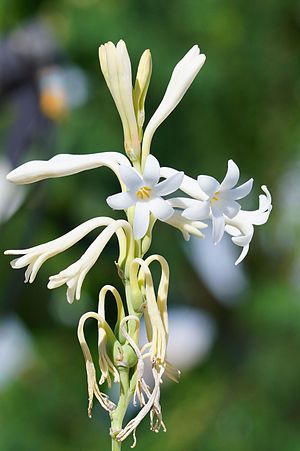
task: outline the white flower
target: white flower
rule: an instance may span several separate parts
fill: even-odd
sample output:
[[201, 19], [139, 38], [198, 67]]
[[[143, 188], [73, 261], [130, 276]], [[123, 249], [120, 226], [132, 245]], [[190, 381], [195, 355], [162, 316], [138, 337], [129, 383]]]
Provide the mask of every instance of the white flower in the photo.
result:
[[21, 256], [11, 261], [11, 265], [13, 269], [19, 269], [27, 267], [25, 274], [25, 283], [32, 283], [35, 279], [36, 275], [43, 263], [52, 257], [67, 250], [96, 228], [103, 226], [107, 226], [115, 222], [113, 219], [105, 217], [98, 217], [86, 221], [69, 232], [58, 238], [43, 244], [26, 249], [5, 250], [4, 255], [19, 255]]
[[[206, 224], [200, 221], [193, 221], [183, 217], [181, 213], [175, 210], [173, 215], [168, 219], [163, 221], [181, 231], [184, 239], [188, 242], [191, 234], [199, 238], [204, 238], [204, 234], [200, 231], [208, 226]], [[174, 206], [171, 198], [168, 202], [171, 206], [175, 207]]]
[[231, 235], [232, 235], [232, 241], [237, 245], [242, 247], [243, 249], [239, 257], [235, 263], [235, 265], [239, 264], [244, 259], [248, 252], [250, 243], [254, 233], [254, 225], [261, 225], [266, 223], [272, 209], [272, 203], [271, 195], [266, 186], [261, 187], [265, 194], [261, 194], [259, 197], [259, 208], [254, 211], [247, 211], [241, 210], [233, 219], [227, 218], [226, 221], [225, 231]]
[[142, 146], [142, 153], [143, 163], [144, 163], [150, 151], [151, 141], [156, 130], [159, 126], [176, 107], [184, 95], [203, 65], [206, 58], [204, 54], [201, 54], [198, 46], [194, 45], [178, 63], [175, 67], [163, 98], [155, 113], [150, 120], [145, 130]]
[[239, 167], [231, 160], [229, 159], [227, 172], [221, 184], [213, 177], [205, 175], [200, 175], [197, 180], [201, 189], [206, 196], [204, 201], [193, 200], [190, 206], [183, 212], [183, 216], [192, 220], [201, 220], [211, 218], [213, 227], [213, 241], [215, 245], [220, 241], [224, 233], [226, 218], [232, 219], [237, 215], [241, 207], [236, 201], [243, 198], [248, 195], [252, 188], [253, 182], [253, 178], [238, 187], [234, 188], [239, 180]]
[[146, 161], [144, 171], [142, 175], [140, 174], [132, 167], [120, 165], [119, 171], [121, 180], [125, 184], [127, 191], [107, 197], [107, 202], [110, 207], [117, 210], [126, 210], [134, 205], [135, 207], [133, 226], [134, 235], [136, 239], [141, 239], [146, 233], [149, 225], [150, 213], [160, 220], [165, 221], [171, 217], [174, 211], [170, 204], [161, 197], [172, 193], [178, 189], [181, 184], [184, 174], [181, 172], [177, 172], [163, 181], [159, 183], [160, 175], [160, 166], [158, 161], [153, 155], [149, 155]]
[[55, 275], [49, 277], [48, 288], [53, 289], [61, 286], [65, 284], [67, 285], [67, 299], [69, 303], [73, 303], [74, 299], [79, 300], [80, 298], [82, 285], [85, 278], [90, 269], [91, 269], [99, 257], [105, 247], [111, 238], [116, 233], [118, 237], [118, 230], [123, 228], [128, 234], [128, 246], [130, 241], [129, 237], [131, 228], [127, 221], [121, 220], [117, 220], [106, 227], [92, 243], [80, 258], [80, 259], [75, 262], [62, 271]]

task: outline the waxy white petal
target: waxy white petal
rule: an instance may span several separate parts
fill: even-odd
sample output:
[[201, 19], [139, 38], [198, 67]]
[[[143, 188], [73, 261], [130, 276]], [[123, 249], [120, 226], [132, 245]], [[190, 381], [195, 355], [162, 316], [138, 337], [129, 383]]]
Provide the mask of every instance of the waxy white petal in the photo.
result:
[[123, 193], [118, 193], [114, 195], [107, 197], [106, 201], [111, 208], [115, 210], [125, 210], [131, 207], [135, 202], [135, 198], [128, 192], [121, 192]]
[[78, 173], [87, 170], [103, 166], [110, 167], [119, 177], [119, 164], [130, 166], [129, 160], [123, 155], [117, 152], [102, 152], [104, 153], [99, 153], [83, 155], [61, 154], [55, 156], [49, 160], [35, 160], [24, 164], [11, 171], [7, 176], [8, 180], [17, 184], [27, 184], [46, 179], [66, 176]]
[[202, 191], [208, 195], [209, 197], [213, 196], [214, 193], [220, 189], [220, 185], [218, 181], [214, 178], [210, 176], [204, 175], [199, 175], [197, 179], [199, 185]]
[[230, 219], [231, 218], [226, 219], [226, 226], [225, 228], [226, 232], [232, 235], [232, 241], [237, 245], [243, 247], [242, 253], [235, 263], [237, 265], [244, 259], [249, 249], [249, 243], [251, 242], [254, 232], [254, 225], [264, 224], [268, 219], [272, 209], [271, 196], [266, 186], [262, 186], [263, 191], [267, 194], [259, 196], [259, 209], [252, 211], [248, 211], [240, 210], [238, 214], [234, 218]]
[[119, 169], [120, 175], [122, 180], [130, 191], [135, 191], [139, 189], [143, 184], [143, 182], [142, 178], [133, 167], [129, 167], [121, 165]]
[[174, 208], [186, 209], [190, 207], [197, 207], [199, 203], [199, 201], [195, 199], [183, 197], [178, 197], [174, 198], [168, 199], [168, 203]]
[[212, 225], [213, 227], [212, 232], [213, 242], [215, 245], [219, 243], [223, 236], [225, 229], [225, 220], [224, 216], [221, 211], [219, 211], [216, 207], [212, 207]]
[[165, 200], [159, 197], [156, 197], [149, 202], [149, 208], [156, 218], [162, 221], [164, 221], [171, 217], [174, 212], [174, 211], [170, 204]]
[[199, 220], [208, 219], [210, 215], [210, 206], [208, 202], [207, 201], [201, 202], [202, 201], [197, 201], [197, 205], [188, 208], [181, 214], [186, 218], [187, 218], [191, 220]]
[[241, 199], [245, 197], [251, 192], [253, 185], [253, 177], [246, 182], [238, 187], [231, 190], [223, 194], [227, 196], [225, 197], [229, 197], [232, 199], [237, 200]]
[[223, 214], [224, 214], [231, 219], [237, 215], [240, 210], [241, 207], [240, 206], [236, 201], [232, 200], [225, 200], [221, 199], [218, 203], [218, 208], [222, 210]]
[[149, 224], [150, 215], [149, 206], [148, 202], [137, 202], [135, 208], [134, 220], [133, 224], [133, 228], [135, 239], [140, 239], [146, 234]]
[[200, 48], [195, 44], [179, 62], [174, 69], [169, 83], [164, 96], [159, 106], [149, 122], [145, 130], [142, 146], [142, 157], [144, 162], [149, 152], [153, 135], [158, 127], [175, 108], [178, 104], [191, 84], [204, 63], [206, 58], [204, 54], [200, 54]]
[[148, 185], [153, 186], [157, 184], [160, 178], [160, 166], [158, 161], [154, 156], [150, 154], [147, 158], [146, 161], [143, 174], [143, 179], [146, 185]]
[[244, 246], [241, 253], [239, 257], [235, 262], [235, 265], [237, 265], [242, 262], [248, 253], [249, 249], [249, 245], [245, 245], [247, 246]]
[[[200, 231], [208, 226], [204, 222], [190, 220], [184, 217], [180, 212], [175, 210], [172, 216], [163, 222], [165, 222], [180, 230], [183, 235], [183, 237], [187, 242], [190, 238], [191, 234], [200, 238], [204, 238], [204, 234]], [[166, 202], [170, 203], [170, 199]]]
[[228, 163], [228, 167], [227, 172], [221, 184], [220, 189], [223, 191], [232, 189], [237, 183], [239, 179], [240, 174], [239, 169], [235, 162], [233, 160], [229, 160]]
[[[206, 200], [208, 196], [201, 189], [197, 181], [193, 179], [193, 178], [186, 175], [184, 175], [182, 182], [180, 186], [180, 190], [196, 199], [202, 200]], [[174, 174], [178, 172], [178, 171], [172, 168], [166, 167], [162, 167], [161, 170], [161, 177], [167, 178]]]
[[184, 174], [183, 172], [177, 172], [171, 176], [163, 181], [159, 183], [155, 186], [155, 192], [157, 196], [164, 196], [172, 193], [178, 189], [179, 189], [183, 180]]

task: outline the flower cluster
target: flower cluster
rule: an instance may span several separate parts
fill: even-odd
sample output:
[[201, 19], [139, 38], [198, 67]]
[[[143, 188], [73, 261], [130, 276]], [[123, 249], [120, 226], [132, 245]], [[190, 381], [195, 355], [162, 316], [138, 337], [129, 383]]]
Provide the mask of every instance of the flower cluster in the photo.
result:
[[[264, 224], [268, 219], [272, 207], [270, 192], [263, 185], [258, 209], [254, 211], [242, 210], [239, 201], [250, 193], [253, 183], [253, 178], [237, 187], [240, 174], [238, 167], [232, 160], [228, 161], [227, 173], [221, 183], [211, 176], [201, 175], [196, 180], [173, 168], [161, 167], [158, 161], [150, 152], [153, 135], [159, 126], [178, 104], [205, 62], [205, 57], [195, 44], [175, 67], [161, 103], [143, 132], [145, 116], [145, 100], [151, 78], [152, 64], [150, 51], [146, 50], [141, 57], [134, 86], [132, 82], [131, 62], [124, 42], [120, 41], [116, 46], [110, 42], [101, 46], [99, 52], [101, 69], [120, 116], [124, 134], [124, 146], [127, 156], [117, 152], [107, 152], [85, 155], [62, 154], [45, 161], [34, 161], [26, 163], [9, 173], [7, 179], [18, 184], [27, 184], [50, 178], [66, 176], [90, 169], [105, 166], [110, 168], [118, 178], [120, 185], [120, 192], [107, 197], [107, 204], [114, 210], [124, 210], [127, 219], [116, 220], [106, 217], [96, 217], [85, 222], [61, 237], [44, 244], [21, 250], [7, 250], [6, 254], [19, 256], [10, 263], [13, 268], [26, 268], [25, 282], [33, 282], [42, 264], [48, 259], [68, 249], [93, 230], [104, 227], [80, 259], [50, 278], [48, 288], [52, 289], [67, 284], [67, 301], [80, 298], [82, 285], [87, 274], [98, 259], [111, 237], [116, 233], [119, 245], [118, 273], [124, 284], [126, 309], [120, 293], [112, 286], [107, 285], [100, 290], [98, 312], [87, 312], [79, 321], [78, 336], [86, 363], [89, 403], [88, 411], [90, 417], [94, 395], [111, 416], [111, 434], [113, 442], [119, 444], [134, 431], [142, 419], [150, 412], [151, 429], [157, 431], [161, 428], [165, 431], [160, 404], [160, 389], [163, 373], [177, 381], [179, 374], [167, 360], [168, 326], [167, 303], [169, 279], [169, 269], [166, 260], [157, 254], [143, 259], [150, 246], [153, 228], [157, 219], [180, 230], [187, 241], [191, 234], [204, 239], [202, 231], [212, 221], [212, 239], [215, 244], [219, 243], [225, 232], [232, 237], [232, 242], [243, 248], [236, 265], [246, 256], [254, 231], [254, 225]], [[96, 319], [98, 326], [98, 343], [100, 380], [97, 384], [96, 370], [84, 333], [85, 321], [90, 318]], [[117, 317], [113, 330], [105, 318], [105, 299], [107, 291], [113, 293], [117, 306]], [[112, 381], [120, 385], [120, 398], [117, 406], [99, 389], [105, 381], [110, 386]], [[139, 402], [140, 411], [124, 428], [123, 419], [128, 405], [132, 397]], [[156, 293], [150, 267], [155, 260], [161, 266], [161, 279]], [[148, 343], [140, 349], [139, 330], [142, 316], [146, 324]], [[153, 378], [152, 389], [144, 377], [144, 359], [151, 361]]]

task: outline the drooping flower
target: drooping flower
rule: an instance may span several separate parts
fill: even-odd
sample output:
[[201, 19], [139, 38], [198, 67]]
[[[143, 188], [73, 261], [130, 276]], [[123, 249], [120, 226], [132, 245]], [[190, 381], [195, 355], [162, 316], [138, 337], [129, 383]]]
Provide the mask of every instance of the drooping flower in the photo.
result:
[[225, 229], [226, 218], [232, 219], [237, 215], [241, 207], [237, 201], [243, 198], [249, 194], [252, 188], [253, 182], [253, 178], [238, 187], [235, 187], [239, 179], [240, 172], [238, 166], [231, 160], [229, 160], [227, 172], [221, 184], [213, 177], [205, 175], [200, 175], [197, 180], [200, 187], [207, 199], [201, 201], [193, 200], [188, 208], [183, 212], [183, 216], [192, 220], [202, 220], [211, 218], [213, 227], [213, 241], [216, 245], [222, 239]]
[[62, 236], [54, 240], [31, 248], [25, 249], [9, 250], [5, 251], [5, 255], [20, 255], [19, 257], [11, 261], [11, 266], [15, 269], [27, 268], [25, 272], [25, 282], [33, 282], [42, 264], [50, 258], [68, 249], [78, 242], [91, 231], [99, 227], [107, 226], [98, 236], [79, 259], [57, 275], [50, 276], [48, 286], [49, 290], [67, 284], [67, 299], [69, 303], [73, 303], [75, 296], [78, 301], [80, 297], [82, 284], [86, 275], [99, 257], [104, 248], [115, 233], [118, 239], [120, 251], [118, 262], [121, 265], [129, 248], [133, 245], [132, 230], [128, 222], [123, 220], [113, 220], [112, 218], [102, 217], [89, 220]]
[[149, 225], [150, 213], [160, 220], [165, 221], [171, 217], [174, 211], [171, 206], [163, 197], [176, 191], [181, 184], [183, 177], [183, 172], [177, 172], [163, 181], [159, 182], [160, 176], [160, 166], [158, 160], [152, 155], [148, 155], [143, 174], [138, 173], [138, 171], [131, 167], [120, 165], [120, 178], [128, 190], [108, 197], [107, 202], [110, 207], [117, 210], [126, 210], [134, 205], [135, 207], [133, 226], [134, 235], [136, 239], [141, 239], [146, 233]]

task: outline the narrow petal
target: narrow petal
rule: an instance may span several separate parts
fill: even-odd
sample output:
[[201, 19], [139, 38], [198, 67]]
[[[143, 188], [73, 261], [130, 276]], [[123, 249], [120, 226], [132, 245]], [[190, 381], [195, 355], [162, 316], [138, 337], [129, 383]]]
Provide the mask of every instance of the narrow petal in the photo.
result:
[[142, 149], [142, 153], [144, 162], [149, 152], [152, 138], [156, 130], [165, 119], [176, 107], [190, 86], [197, 74], [203, 65], [206, 59], [205, 55], [201, 54], [199, 48], [196, 44], [179, 62], [174, 69], [169, 83], [164, 96], [159, 106], [149, 122], [145, 130]]
[[107, 197], [106, 201], [111, 208], [117, 210], [125, 210], [132, 206], [135, 202], [135, 200], [132, 195], [128, 192], [123, 192]]
[[221, 184], [220, 189], [223, 191], [231, 189], [236, 185], [239, 179], [240, 172], [238, 167], [234, 162], [233, 160], [229, 160], [228, 163], [228, 167], [227, 172]]
[[246, 182], [238, 187], [231, 190], [223, 194], [227, 195], [225, 196], [230, 196], [231, 199], [237, 200], [241, 199], [245, 197], [251, 192], [253, 184], [253, 177]]
[[212, 232], [213, 241], [215, 245], [219, 243], [223, 236], [225, 229], [225, 220], [223, 214], [216, 209], [218, 208], [214, 208], [212, 212], [212, 223], [213, 227]]
[[199, 175], [197, 179], [199, 185], [202, 191], [210, 197], [217, 191], [220, 189], [220, 185], [218, 181], [214, 178], [210, 176], [204, 175]]
[[159, 183], [155, 186], [155, 192], [157, 196], [164, 196], [172, 193], [176, 191], [180, 186], [183, 180], [184, 174], [183, 172], [177, 172], [171, 176], [163, 181]]
[[149, 217], [150, 215], [149, 206], [148, 202], [137, 202], [135, 209], [134, 221], [133, 228], [135, 239], [140, 239], [146, 234], [149, 224]]
[[190, 207], [185, 210], [182, 214], [185, 218], [192, 220], [198, 220], [205, 219], [209, 218], [210, 211], [210, 207], [208, 202], [204, 201], [203, 203], [199, 201], [197, 205], [197, 206]]
[[27, 184], [46, 179], [71, 175], [87, 170], [103, 166], [106, 166], [110, 168], [118, 175], [118, 163], [125, 165], [130, 165], [129, 160], [122, 154], [115, 152], [105, 152], [103, 153], [89, 154], [85, 155], [61, 154], [55, 156], [49, 160], [35, 160], [24, 164], [11, 171], [7, 176], [7, 180], [8, 180], [17, 184]]
[[[197, 181], [194, 179], [186, 175], [185, 174], [182, 182], [180, 186], [180, 190], [187, 194], [195, 199], [201, 200], [205, 200], [207, 199], [207, 195], [202, 191]], [[162, 167], [160, 171], [161, 177], [167, 178], [176, 173], [178, 172], [175, 169], [167, 167]]]
[[146, 161], [144, 169], [143, 178], [143, 179], [146, 185], [148, 185], [153, 186], [157, 184], [160, 178], [160, 166], [158, 161], [154, 156], [150, 154], [147, 158]]
[[159, 197], [156, 197], [149, 202], [149, 207], [150, 211], [154, 214], [155, 217], [162, 221], [164, 221], [170, 218], [174, 212], [174, 209], [163, 199]]
[[120, 165], [120, 166], [119, 170], [122, 181], [125, 183], [126, 187], [130, 190], [135, 191], [141, 187], [143, 183], [142, 179], [141, 177], [133, 167], [131, 167]]
[[238, 213], [239, 212], [241, 207], [240, 206], [236, 201], [232, 200], [220, 200], [218, 203], [218, 207], [225, 215], [231, 219], [235, 217]]
[[241, 253], [239, 257], [235, 262], [235, 264], [236, 266], [243, 261], [246, 256], [248, 253], [249, 249], [249, 245], [245, 245], [247, 246], [244, 246]]
[[195, 199], [188, 198], [182, 197], [175, 197], [177, 198], [172, 198], [168, 199], [168, 203], [174, 208], [186, 209], [190, 207], [197, 207], [199, 203], [199, 201]]

